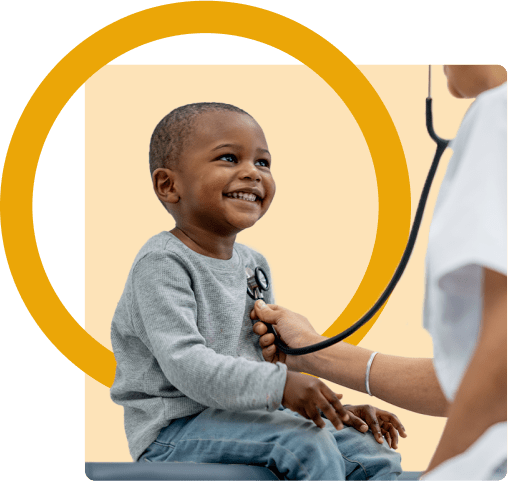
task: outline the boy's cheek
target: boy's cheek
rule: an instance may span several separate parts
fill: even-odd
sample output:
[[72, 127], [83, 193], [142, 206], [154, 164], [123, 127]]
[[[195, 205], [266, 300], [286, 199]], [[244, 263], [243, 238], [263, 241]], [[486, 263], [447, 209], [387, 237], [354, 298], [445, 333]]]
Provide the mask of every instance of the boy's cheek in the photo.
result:
[[272, 176], [273, 188], [273, 196], [275, 195], [276, 189], [276, 184]]
[[270, 206], [271, 202], [272, 202], [276, 192], [276, 186], [275, 181], [272, 180], [272, 186], [271, 184], [269, 191], [268, 189], [266, 190], [270, 193], [265, 200], [268, 200], [268, 207]]

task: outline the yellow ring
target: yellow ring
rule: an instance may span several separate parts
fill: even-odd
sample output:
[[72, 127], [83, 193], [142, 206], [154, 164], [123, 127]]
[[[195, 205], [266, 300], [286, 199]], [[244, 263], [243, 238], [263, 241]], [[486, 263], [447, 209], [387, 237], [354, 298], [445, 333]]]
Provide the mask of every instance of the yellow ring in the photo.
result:
[[[0, 203], [4, 246], [11, 272], [21, 296], [35, 321], [60, 352], [91, 377], [109, 388], [113, 383], [116, 365], [113, 353], [99, 343], [76, 322], [60, 301], [47, 277], [38, 252], [33, 225], [32, 210], [33, 187], [38, 160], [46, 138], [55, 120], [66, 103], [83, 83], [101, 68], [119, 56], [137, 47], [163, 38], [187, 34], [210, 33], [238, 36], [258, 41], [283, 51], [305, 64], [328, 83], [347, 105], [362, 130], [372, 157], [378, 186], [379, 208], [378, 226], [372, 256], [365, 274], [354, 296], [342, 314], [324, 334], [333, 335], [359, 318], [374, 302], [390, 278], [402, 254], [409, 229], [410, 215], [410, 193], [408, 173], [402, 146], [390, 116], [374, 89], [358, 69], [333, 45], [309, 29], [287, 18], [266, 10], [239, 4], [213, 1], [176, 3], [148, 9], [126, 17], [106, 27], [89, 37], [62, 59], [41, 83], [25, 108], [11, 140], [4, 167]], [[369, 329], [369, 324], [350, 341], [356, 344]]]

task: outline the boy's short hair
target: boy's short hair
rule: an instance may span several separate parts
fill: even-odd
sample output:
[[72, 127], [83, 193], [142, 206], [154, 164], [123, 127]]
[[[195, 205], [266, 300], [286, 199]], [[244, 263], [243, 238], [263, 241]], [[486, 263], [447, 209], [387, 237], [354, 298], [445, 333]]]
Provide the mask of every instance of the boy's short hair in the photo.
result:
[[178, 159], [182, 151], [184, 143], [191, 133], [194, 120], [202, 113], [213, 111], [230, 111], [245, 114], [251, 117], [248, 113], [237, 107], [229, 104], [210, 102], [201, 102], [182, 106], [175, 109], [165, 116], [157, 125], [151, 137], [149, 155], [150, 175], [158, 168], [168, 168], [173, 169], [177, 164]]

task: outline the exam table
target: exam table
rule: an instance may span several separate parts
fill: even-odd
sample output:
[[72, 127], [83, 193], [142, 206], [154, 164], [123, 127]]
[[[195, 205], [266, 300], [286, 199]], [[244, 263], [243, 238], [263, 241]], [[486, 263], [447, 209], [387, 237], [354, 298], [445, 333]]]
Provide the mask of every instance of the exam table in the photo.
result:
[[[94, 481], [118, 481], [129, 480], [133, 481], [156, 480], [275, 480], [281, 479], [272, 471], [265, 467], [245, 465], [183, 463], [151, 463], [147, 462], [127, 463], [85, 462], [85, 471], [88, 478]], [[403, 480], [417, 480], [422, 472], [403, 472], [398, 479]]]

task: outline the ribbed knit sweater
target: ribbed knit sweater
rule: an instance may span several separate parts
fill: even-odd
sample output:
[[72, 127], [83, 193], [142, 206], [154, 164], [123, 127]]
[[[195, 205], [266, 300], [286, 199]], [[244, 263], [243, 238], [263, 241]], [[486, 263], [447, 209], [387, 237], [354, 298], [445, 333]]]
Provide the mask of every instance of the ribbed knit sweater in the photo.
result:
[[[232, 258], [228, 260], [215, 259], [195, 253], [169, 232], [162, 232], [149, 240], [136, 256], [112, 322], [112, 344], [117, 363], [116, 375], [111, 391], [112, 400], [124, 407], [125, 428], [131, 455], [135, 461], [156, 438], [161, 429], [175, 419], [199, 413], [208, 407], [234, 411], [262, 410], [273, 411], [280, 405], [286, 380], [286, 366], [280, 363], [272, 364], [263, 361], [257, 337], [252, 331], [252, 322], [249, 315], [254, 302], [247, 294], [245, 267], [261, 266], [270, 277], [269, 266], [262, 255], [241, 244], [235, 244]], [[270, 289], [266, 298], [267, 302], [274, 302]]]

